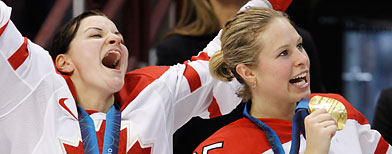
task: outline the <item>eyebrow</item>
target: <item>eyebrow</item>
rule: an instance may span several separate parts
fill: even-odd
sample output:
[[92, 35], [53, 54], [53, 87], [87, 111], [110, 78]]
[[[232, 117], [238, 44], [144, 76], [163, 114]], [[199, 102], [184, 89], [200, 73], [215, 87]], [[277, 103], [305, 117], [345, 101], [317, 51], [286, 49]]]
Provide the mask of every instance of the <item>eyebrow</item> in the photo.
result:
[[87, 28], [84, 32], [87, 32], [89, 30], [93, 30], [104, 31], [100, 28], [96, 27], [91, 27]]
[[[90, 27], [86, 29], [85, 32], [85, 33], [89, 30], [94, 30], [101, 31], [102, 33], [103, 29], [96, 27]], [[116, 31], [113, 33], [121, 37], [122, 38], [123, 38], [122, 34], [118, 31]]]

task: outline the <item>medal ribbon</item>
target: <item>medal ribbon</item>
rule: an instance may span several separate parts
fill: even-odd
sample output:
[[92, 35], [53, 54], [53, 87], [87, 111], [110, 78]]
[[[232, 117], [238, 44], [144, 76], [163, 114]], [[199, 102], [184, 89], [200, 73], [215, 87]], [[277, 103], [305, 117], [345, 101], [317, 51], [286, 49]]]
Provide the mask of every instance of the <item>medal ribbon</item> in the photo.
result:
[[292, 134], [292, 141], [290, 150], [290, 154], [298, 154], [300, 145], [300, 134], [301, 132], [306, 140], [304, 121], [305, 117], [309, 115], [308, 108], [309, 108], [308, 103], [309, 105], [309, 99], [301, 99], [296, 108], [295, 112], [296, 112], [293, 118], [292, 123], [293, 121]]
[[[292, 123], [293, 121], [292, 134], [292, 144], [290, 150], [290, 154], [298, 154], [299, 150], [300, 142], [300, 132], [303, 132], [302, 133], [305, 138], [304, 119], [308, 114], [308, 105], [309, 99], [301, 99], [296, 108], [296, 112], [293, 118]], [[247, 107], [249, 103], [248, 102], [245, 106], [244, 111], [243, 113], [245, 117], [249, 119], [265, 132], [266, 135], [269, 143], [272, 149], [275, 154], [285, 154], [281, 143], [276, 133], [268, 126], [264, 123], [258, 119], [251, 116], [248, 113]]]
[[264, 123], [258, 119], [249, 115], [247, 109], [247, 107], [249, 103], [248, 102], [245, 106], [244, 111], [243, 113], [245, 117], [249, 119], [265, 132], [266, 135], [269, 143], [272, 149], [275, 154], [285, 154], [284, 150], [283, 149], [282, 145], [276, 133], [268, 126]]
[[[102, 154], [118, 154], [118, 148], [120, 132], [121, 118], [121, 112], [120, 108], [115, 105], [113, 105], [107, 113], [106, 117], [106, 121], [104, 137], [103, 149]], [[82, 136], [84, 152], [86, 154], [100, 154], [99, 150], [97, 138], [95, 128], [94, 122], [85, 110], [78, 105], [78, 117]]]

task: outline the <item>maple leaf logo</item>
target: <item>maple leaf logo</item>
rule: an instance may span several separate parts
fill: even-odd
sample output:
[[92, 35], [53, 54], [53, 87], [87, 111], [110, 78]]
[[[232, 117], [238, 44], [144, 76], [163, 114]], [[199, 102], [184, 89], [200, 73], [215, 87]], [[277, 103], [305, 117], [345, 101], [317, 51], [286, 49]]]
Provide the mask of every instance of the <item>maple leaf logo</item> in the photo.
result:
[[[126, 153], [127, 145], [127, 128], [125, 128], [120, 131], [120, 135], [119, 144], [118, 154], [150, 154], [152, 148], [150, 147], [143, 148], [139, 142], [138, 140], [132, 145], [131, 149], [127, 152]], [[81, 141], [80, 140], [78, 146], [74, 146], [63, 142], [64, 148], [67, 154], [83, 154], [83, 145]], [[100, 153], [102, 153], [103, 143], [104, 139], [105, 123], [106, 121], [104, 120], [101, 125], [101, 127], [97, 133], [98, 142], [99, 148]]]
[[137, 141], [128, 152], [127, 154], [150, 154], [151, 152], [151, 147], [143, 148], [141, 146], [139, 142], [140, 141]]

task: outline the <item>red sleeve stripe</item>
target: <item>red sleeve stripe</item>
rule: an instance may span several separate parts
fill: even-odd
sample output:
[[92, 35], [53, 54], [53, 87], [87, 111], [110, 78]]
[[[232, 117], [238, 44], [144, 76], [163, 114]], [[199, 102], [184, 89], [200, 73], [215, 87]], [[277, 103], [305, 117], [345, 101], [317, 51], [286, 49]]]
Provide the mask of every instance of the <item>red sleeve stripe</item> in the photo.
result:
[[375, 152], [373, 153], [376, 154], [385, 154], [387, 152], [389, 145], [383, 138], [384, 137], [380, 136], [380, 140], [379, 141]]
[[148, 66], [150, 67], [145, 67], [140, 69], [129, 72], [125, 75], [123, 88], [117, 93], [115, 95], [116, 100], [120, 102], [121, 106], [121, 110], [124, 110], [128, 105], [130, 103], [149, 85], [164, 74], [170, 67], [168, 66]]
[[[201, 52], [198, 56], [193, 56], [191, 57], [191, 61], [194, 61], [200, 60], [205, 61], [207, 61], [211, 58], [207, 55], [209, 54], [205, 52]], [[182, 63], [184, 64], [188, 64], [190, 61], [188, 60], [187, 60]]]
[[201, 80], [199, 75], [193, 67], [187, 64], [186, 63], [186, 67], [183, 75], [184, 75], [187, 80], [190, 87], [191, 92], [192, 92], [197, 89], [201, 87]]
[[27, 43], [28, 41], [26, 37], [24, 37], [24, 41], [20, 48], [9, 58], [8, 57], [8, 62], [10, 63], [14, 70], [16, 70], [20, 67], [19, 66], [23, 64], [23, 63], [27, 58], [29, 54], [28, 50], [27, 49]]
[[7, 26], [9, 22], [9, 20], [5, 25], [0, 28], [0, 36], [1, 36]]
[[220, 109], [218, 104], [214, 96], [213, 99], [209, 107], [208, 108], [209, 113], [210, 113], [209, 117], [212, 118], [214, 118], [222, 115], [220, 111]]
[[201, 60], [206, 61], [207, 61], [211, 58], [207, 55], [209, 54], [205, 52], [201, 52], [198, 56], [192, 56], [191, 61]]
[[[190, 87], [191, 92], [192, 92], [197, 89], [201, 87], [201, 80], [199, 75], [193, 67], [189, 65], [188, 64], [189, 61], [185, 61], [184, 63], [186, 66], [186, 68], [183, 75], [184, 75], [187, 80]], [[193, 56], [191, 59], [191, 61], [201, 60], [206, 61], [208, 61], [210, 58], [206, 52], [202, 52], [197, 56]]]

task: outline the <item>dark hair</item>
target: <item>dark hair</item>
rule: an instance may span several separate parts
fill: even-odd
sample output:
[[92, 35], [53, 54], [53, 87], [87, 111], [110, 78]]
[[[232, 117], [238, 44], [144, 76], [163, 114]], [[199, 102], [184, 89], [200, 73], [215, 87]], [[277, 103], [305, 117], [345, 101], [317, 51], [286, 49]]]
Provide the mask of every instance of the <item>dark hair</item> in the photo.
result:
[[69, 21], [58, 30], [56, 32], [54, 36], [52, 41], [50, 43], [48, 48], [54, 62], [56, 58], [59, 54], [63, 54], [67, 52], [69, 48], [69, 46], [74, 37], [77, 32], [81, 22], [83, 19], [92, 16], [105, 16], [103, 13], [97, 10], [92, 10], [83, 13]]

